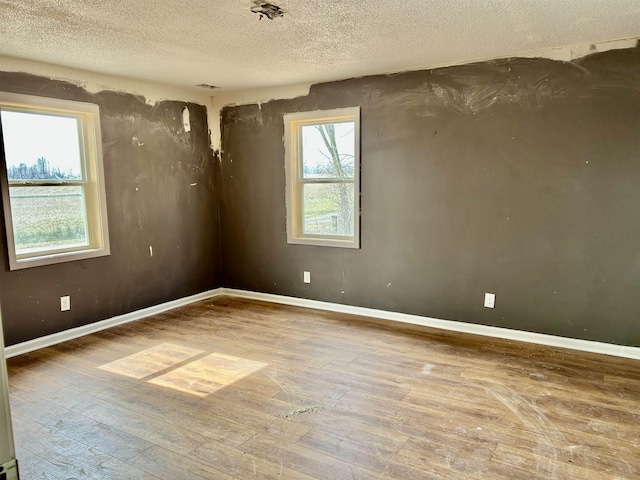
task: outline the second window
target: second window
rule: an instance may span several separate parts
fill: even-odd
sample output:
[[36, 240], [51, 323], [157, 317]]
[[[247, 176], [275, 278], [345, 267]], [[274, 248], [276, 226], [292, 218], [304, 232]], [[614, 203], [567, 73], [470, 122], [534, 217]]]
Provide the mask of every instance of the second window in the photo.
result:
[[284, 116], [287, 183], [287, 224], [288, 242], [292, 243], [349, 248], [359, 248], [359, 107], [289, 114]]

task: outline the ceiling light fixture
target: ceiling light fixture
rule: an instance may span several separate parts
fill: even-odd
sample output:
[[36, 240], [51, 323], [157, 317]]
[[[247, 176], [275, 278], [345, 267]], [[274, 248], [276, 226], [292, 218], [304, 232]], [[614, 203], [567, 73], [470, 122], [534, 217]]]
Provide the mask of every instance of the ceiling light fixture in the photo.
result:
[[265, 17], [272, 20], [278, 17], [284, 17], [284, 11], [279, 7], [270, 3], [262, 2], [258, 1], [254, 1], [254, 6], [250, 8], [252, 12], [257, 14], [260, 16], [259, 19], [260, 20]]

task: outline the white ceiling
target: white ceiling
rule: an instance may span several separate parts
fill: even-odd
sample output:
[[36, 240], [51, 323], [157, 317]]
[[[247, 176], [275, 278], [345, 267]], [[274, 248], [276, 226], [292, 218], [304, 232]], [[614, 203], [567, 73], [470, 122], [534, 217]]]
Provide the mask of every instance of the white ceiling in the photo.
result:
[[251, 12], [251, 0], [21, 0], [1, 0], [0, 5], [0, 54], [55, 64], [79, 69], [188, 87], [202, 83], [215, 85], [227, 89], [244, 89], [341, 79], [364, 75], [425, 68], [507, 56], [556, 47], [605, 41], [640, 36], [640, 0], [274, 0], [286, 12], [283, 18], [261, 20]]

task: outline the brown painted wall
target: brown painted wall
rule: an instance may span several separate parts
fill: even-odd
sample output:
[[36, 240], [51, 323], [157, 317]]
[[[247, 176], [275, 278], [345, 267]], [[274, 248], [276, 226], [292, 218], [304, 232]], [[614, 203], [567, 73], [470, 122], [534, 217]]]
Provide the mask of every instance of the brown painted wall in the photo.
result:
[[[100, 105], [112, 256], [12, 272], [8, 268], [3, 221], [0, 225], [3, 269], [0, 273], [0, 289], [7, 346], [223, 285], [241, 288], [640, 347], [640, 297], [635, 290], [640, 283], [640, 82], [640, 50], [634, 49], [597, 54], [574, 63], [518, 59], [316, 85], [307, 97], [226, 109], [223, 113], [223, 155], [219, 171], [209, 149], [205, 108], [174, 101], [148, 106], [142, 98], [116, 92], [89, 93], [76, 85], [18, 73], [0, 73], [0, 90], [93, 102]], [[283, 113], [357, 105], [362, 107], [362, 249], [354, 250], [288, 245], [285, 239]], [[187, 104], [192, 116], [192, 133], [181, 130], [181, 110]], [[481, 307], [485, 291], [497, 293], [496, 310]], [[59, 312], [59, 296], [72, 295], [72, 311]], [[302, 284], [302, 270], [312, 271], [312, 285]]]
[[[0, 236], [3, 268], [0, 274], [0, 292], [6, 344], [10, 345], [197, 293], [220, 286], [219, 227], [215, 181], [215, 163], [210, 149], [205, 106], [164, 100], [150, 107], [141, 97], [110, 91], [91, 94], [76, 85], [21, 73], [0, 73], [0, 90], [96, 103], [100, 107], [111, 252], [111, 256], [9, 272], [3, 220], [0, 224]], [[190, 108], [192, 132], [185, 134], [182, 124], [182, 108]], [[59, 297], [63, 295], [71, 295], [72, 310], [60, 313]], [[149, 246], [153, 246], [153, 257], [150, 256]]]
[[[313, 86], [308, 97], [224, 109], [223, 115], [223, 146], [220, 197], [224, 285], [232, 287], [626, 345], [640, 347], [640, 49], [600, 53], [572, 63], [535, 59], [503, 60], [435, 70], [364, 78]], [[285, 183], [282, 117], [284, 113], [360, 105], [362, 110], [362, 189], [361, 250], [287, 245], [285, 228]], [[497, 293], [495, 310], [483, 308], [483, 292]], [[302, 270], [311, 270], [312, 284], [302, 283]]]

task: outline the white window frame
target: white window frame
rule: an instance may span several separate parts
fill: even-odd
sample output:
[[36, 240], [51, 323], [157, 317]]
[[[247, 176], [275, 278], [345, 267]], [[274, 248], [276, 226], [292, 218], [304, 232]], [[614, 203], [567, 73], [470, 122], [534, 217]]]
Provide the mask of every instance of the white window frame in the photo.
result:
[[[11, 270], [54, 264], [109, 255], [110, 251], [106, 205], [99, 107], [94, 104], [27, 95], [0, 92], [0, 110], [56, 115], [77, 118], [79, 122], [79, 133], [82, 176], [81, 180], [8, 180], [4, 147], [4, 137], [0, 138], [0, 187], [2, 191], [9, 264]], [[84, 191], [88, 244], [38, 249], [38, 251], [17, 254], [15, 244], [10, 195], [10, 188], [39, 187], [80, 186]]]
[[[335, 109], [293, 113], [284, 115], [284, 124], [285, 134], [284, 138], [285, 154], [286, 195], [287, 230], [287, 241], [291, 244], [298, 244], [359, 249], [360, 245], [360, 106]], [[337, 181], [333, 179], [311, 178], [304, 179], [303, 172], [302, 144], [301, 139], [303, 126], [328, 124], [353, 121], [355, 130], [354, 161], [354, 176], [353, 181]], [[336, 236], [304, 234], [303, 229], [303, 185], [314, 184], [353, 183], [354, 193], [354, 236]]]

